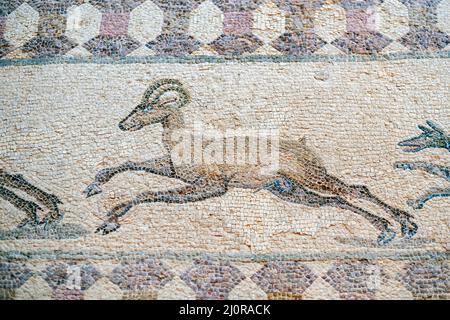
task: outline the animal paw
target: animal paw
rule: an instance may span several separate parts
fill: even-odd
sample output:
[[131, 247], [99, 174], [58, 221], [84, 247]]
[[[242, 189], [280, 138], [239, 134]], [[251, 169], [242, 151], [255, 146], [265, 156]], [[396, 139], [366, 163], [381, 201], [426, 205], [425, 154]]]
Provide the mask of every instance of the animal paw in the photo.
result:
[[404, 224], [403, 222], [401, 226], [402, 237], [409, 238], [413, 237], [417, 232], [418, 228], [417, 224], [411, 221], [407, 220]]
[[95, 182], [93, 183], [92, 183], [82, 192], [87, 195], [86, 196], [87, 198], [100, 193], [102, 192], [102, 190], [98, 184], [99, 183]]
[[120, 225], [118, 223], [112, 222], [106, 222], [96, 229], [95, 233], [99, 233], [99, 232], [103, 235], [105, 235], [115, 231], [119, 228], [120, 228]]
[[379, 235], [377, 239], [377, 243], [380, 245], [385, 245], [392, 241], [395, 238], [396, 234], [392, 229], [388, 228], [386, 230]]

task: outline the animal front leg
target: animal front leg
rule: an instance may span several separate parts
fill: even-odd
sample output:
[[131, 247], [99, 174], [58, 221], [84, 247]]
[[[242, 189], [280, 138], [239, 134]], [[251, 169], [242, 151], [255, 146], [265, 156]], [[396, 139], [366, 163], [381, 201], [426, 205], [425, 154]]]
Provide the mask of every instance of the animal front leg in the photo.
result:
[[448, 181], [450, 181], [450, 168], [430, 163], [424, 162], [396, 162], [393, 167], [406, 170], [420, 170], [428, 173], [442, 178]]
[[436, 197], [449, 197], [450, 195], [450, 188], [432, 188], [415, 200], [410, 200], [406, 203], [410, 206], [415, 209], [421, 209], [424, 207], [425, 203]]
[[40, 206], [33, 202], [25, 200], [17, 195], [12, 191], [0, 185], [0, 197], [5, 200], [9, 202], [18, 209], [25, 212], [27, 214], [27, 218], [22, 221], [17, 227], [22, 227], [28, 224], [38, 224], [38, 219], [37, 210], [43, 210]]
[[101, 226], [96, 229], [96, 232], [100, 232], [103, 234], [107, 234], [118, 229], [120, 226], [118, 219], [124, 216], [134, 206], [144, 203], [162, 202], [169, 203], [183, 203], [194, 202], [220, 196], [227, 192], [227, 188], [226, 183], [219, 181], [214, 183], [211, 182], [195, 184], [184, 187], [166, 191], [154, 192], [146, 192], [142, 193], [132, 200], [121, 204], [115, 207], [107, 213], [107, 219]]
[[170, 177], [174, 175], [174, 171], [172, 162], [169, 156], [158, 158], [150, 160], [143, 162], [131, 162], [129, 161], [121, 165], [114, 167], [106, 168], [99, 171], [96, 175], [93, 183], [90, 184], [84, 191], [86, 198], [102, 192], [101, 186], [109, 181], [116, 175], [123, 172], [130, 171], [143, 171], [151, 173]]

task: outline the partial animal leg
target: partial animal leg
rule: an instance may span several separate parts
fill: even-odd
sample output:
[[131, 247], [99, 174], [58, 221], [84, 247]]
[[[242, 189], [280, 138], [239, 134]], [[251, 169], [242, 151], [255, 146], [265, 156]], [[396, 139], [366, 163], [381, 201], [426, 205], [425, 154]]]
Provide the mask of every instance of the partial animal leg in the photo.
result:
[[107, 234], [116, 230], [120, 227], [118, 219], [126, 214], [134, 206], [144, 203], [160, 202], [171, 203], [183, 203], [194, 202], [220, 196], [227, 192], [227, 186], [225, 182], [221, 181], [206, 181], [208, 182], [199, 183], [167, 191], [147, 192], [141, 193], [133, 200], [120, 204], [107, 213], [107, 218], [106, 222], [96, 229], [96, 232], [100, 232], [103, 234]]
[[308, 172], [305, 171], [305, 176], [296, 176], [295, 173], [288, 176], [290, 178], [311, 190], [326, 193], [330, 193], [342, 197], [357, 198], [366, 200], [376, 204], [389, 214], [396, 221], [401, 225], [402, 236], [411, 237], [415, 235], [418, 228], [416, 224], [410, 220], [414, 216], [404, 211], [393, 207], [384, 202], [370, 192], [366, 186], [360, 185], [349, 185], [337, 178], [328, 174], [324, 171], [312, 170]]
[[412, 215], [400, 209], [393, 207], [379, 199], [379, 198], [372, 194], [366, 186], [360, 185], [350, 185], [351, 191], [350, 195], [352, 195], [357, 198], [364, 199], [376, 204], [380, 207], [386, 212], [396, 221], [401, 225], [402, 236], [410, 238], [416, 234], [418, 228], [417, 224], [411, 221], [413, 217]]
[[63, 203], [57, 196], [48, 193], [38, 188], [29, 182], [20, 174], [10, 174], [3, 171], [0, 174], [0, 184], [4, 186], [14, 188], [23, 191], [29, 195], [33, 197], [40, 203], [44, 206], [49, 209], [49, 212], [42, 222], [44, 223], [53, 222], [62, 219], [63, 213], [59, 210], [58, 205]]
[[386, 244], [395, 238], [395, 232], [389, 227], [390, 223], [385, 219], [372, 214], [358, 207], [353, 205], [344, 199], [338, 196], [322, 196], [306, 189], [302, 186], [286, 178], [283, 177], [278, 179], [280, 179], [286, 182], [277, 184], [275, 181], [270, 183], [275, 187], [263, 188], [269, 190], [274, 194], [283, 200], [294, 203], [306, 205], [311, 207], [332, 206], [351, 211], [362, 216], [366, 219], [377, 229], [381, 231], [381, 233], [376, 240], [380, 244]]
[[432, 199], [436, 197], [449, 197], [450, 195], [450, 188], [432, 188], [426, 192], [417, 199], [408, 201], [408, 205], [415, 209], [421, 209], [424, 207], [425, 203]]
[[38, 219], [37, 210], [43, 210], [40, 206], [33, 202], [25, 200], [17, 195], [12, 191], [0, 185], [0, 197], [9, 202], [13, 205], [18, 209], [25, 212], [27, 214], [27, 218], [22, 221], [17, 227], [22, 227], [29, 223], [34, 225], [39, 223]]
[[393, 167], [406, 170], [420, 170], [442, 178], [448, 181], [450, 181], [450, 168], [430, 163], [424, 162], [419, 162], [396, 162]]
[[155, 174], [164, 176], [171, 177], [175, 174], [172, 162], [170, 156], [164, 156], [166, 157], [157, 158], [143, 162], [126, 162], [121, 165], [114, 167], [106, 168], [101, 170], [96, 174], [94, 182], [89, 185], [84, 191], [86, 198], [102, 192], [101, 188], [100, 186], [106, 183], [111, 180], [114, 176], [120, 173], [127, 171], [143, 171]]

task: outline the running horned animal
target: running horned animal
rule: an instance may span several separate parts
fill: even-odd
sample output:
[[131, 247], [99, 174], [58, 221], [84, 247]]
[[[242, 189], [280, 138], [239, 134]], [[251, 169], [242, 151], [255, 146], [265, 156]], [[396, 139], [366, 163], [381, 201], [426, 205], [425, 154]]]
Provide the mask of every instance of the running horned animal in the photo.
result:
[[349, 199], [363, 199], [376, 204], [401, 225], [402, 236], [411, 237], [417, 232], [417, 225], [413, 222], [410, 214], [387, 204], [371, 193], [367, 187], [360, 185], [350, 185], [329, 174], [321, 161], [306, 145], [304, 140], [280, 139], [279, 146], [279, 169], [273, 173], [262, 174], [259, 165], [248, 166], [224, 165], [176, 165], [170, 155], [175, 145], [171, 138], [173, 131], [184, 127], [184, 120], [180, 110], [190, 102], [190, 95], [179, 80], [163, 79], [155, 82], [146, 90], [141, 101], [130, 114], [119, 123], [119, 129], [127, 131], [135, 131], [149, 125], [160, 123], [163, 128], [163, 142], [168, 155], [143, 162], [127, 162], [116, 167], [107, 168], [99, 171], [94, 180], [84, 191], [88, 197], [101, 192], [101, 187], [109, 181], [117, 174], [127, 171], [142, 171], [178, 179], [186, 183], [186, 186], [170, 190], [154, 192], [148, 191], [137, 195], [133, 200], [117, 205], [108, 212], [106, 221], [95, 231], [106, 234], [116, 230], [120, 227], [119, 221], [130, 209], [139, 204], [152, 202], [183, 203], [198, 201], [221, 196], [232, 188], [243, 188], [256, 190], [267, 190], [284, 201], [313, 207], [330, 206], [352, 211], [368, 220], [380, 232], [377, 243], [386, 244], [396, 236], [389, 221], [352, 204]]

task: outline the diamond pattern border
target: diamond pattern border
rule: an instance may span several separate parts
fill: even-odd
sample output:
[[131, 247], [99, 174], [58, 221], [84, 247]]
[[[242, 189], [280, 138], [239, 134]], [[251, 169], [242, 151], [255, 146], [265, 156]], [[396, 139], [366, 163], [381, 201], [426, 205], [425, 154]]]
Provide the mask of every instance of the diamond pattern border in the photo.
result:
[[[32, 260], [16, 262], [0, 262], [0, 297], [4, 299], [13, 299], [17, 296], [22, 296], [21, 287], [29, 287], [36, 283], [48, 283], [49, 299], [60, 300], [104, 299], [178, 299], [182, 296], [191, 299], [227, 299], [237, 296], [243, 299], [251, 299], [256, 295], [263, 299], [281, 299], [285, 300], [320, 299], [327, 297], [344, 300], [351, 299], [365, 300], [382, 298], [386, 286], [397, 286], [388, 289], [397, 292], [406, 292], [411, 299], [450, 299], [450, 266], [448, 260], [421, 260], [412, 262], [379, 260], [340, 260], [321, 262], [322, 268], [314, 267], [315, 262], [307, 261], [287, 260], [260, 262], [239, 262], [205, 256], [200, 259], [196, 258], [179, 260], [156, 259], [144, 260], [138, 258], [134, 259], [86, 262], [78, 261], [44, 261]], [[36, 290], [36, 296], [27, 288], [28, 299], [39, 299], [41, 292]], [[77, 273], [79, 277], [79, 283], [77, 288]], [[105, 263], [109, 266], [106, 272]], [[179, 263], [184, 266], [180, 270]]]
[[[160, 0], [89, 1], [85, 0], [63, 0], [58, 2], [42, 0], [14, 0], [0, 4], [0, 59], [41, 58], [55, 58], [69, 56], [75, 47], [93, 56], [120, 58], [128, 56], [193, 56], [207, 42], [213, 50], [208, 55], [213, 57], [244, 56], [251, 54], [259, 54], [259, 49], [264, 45], [264, 52], [273, 51], [283, 56], [295, 56], [322, 55], [329, 51], [320, 50], [323, 46], [332, 47], [342, 55], [353, 55], [370, 56], [382, 54], [385, 47], [390, 46], [397, 47], [402, 46], [412, 53], [433, 53], [448, 50], [450, 42], [450, 35], [446, 33], [448, 29], [439, 12], [447, 7], [440, 5], [442, 0], [417, 1], [413, 0], [364, 0], [360, 1], [336, 0], [330, 8], [325, 1], [301, 0]], [[395, 24], [395, 11], [400, 9], [408, 16], [407, 31], [397, 39], [391, 38], [392, 31], [399, 26], [389, 27], [389, 23]], [[339, 38], [324, 40], [320, 35], [328, 18], [330, 28], [344, 24], [345, 31], [338, 30]], [[340, 19], [342, 11], [346, 12], [344, 21], [339, 22], [332, 19]], [[334, 7], [340, 13], [332, 14], [329, 9]], [[144, 45], [150, 50], [135, 51]], [[321, 14], [326, 14], [327, 19], [322, 18]], [[322, 10], [325, 5], [328, 9]]]

